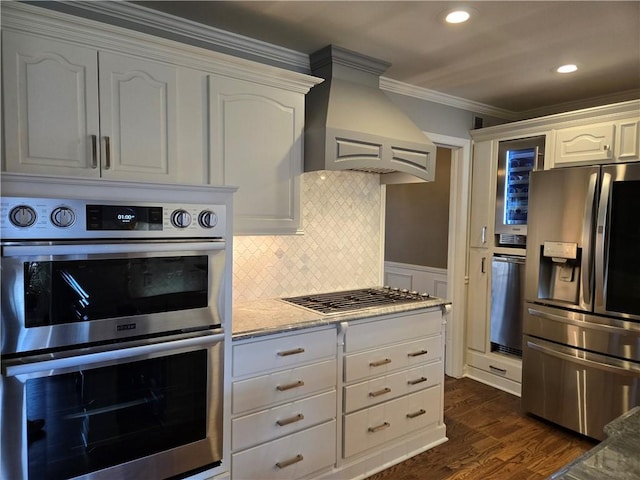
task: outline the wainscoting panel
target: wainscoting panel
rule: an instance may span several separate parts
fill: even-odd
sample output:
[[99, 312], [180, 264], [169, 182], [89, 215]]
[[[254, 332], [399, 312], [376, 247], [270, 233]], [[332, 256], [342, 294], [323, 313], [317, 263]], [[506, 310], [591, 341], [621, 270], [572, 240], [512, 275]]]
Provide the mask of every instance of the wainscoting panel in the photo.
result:
[[384, 261], [384, 284], [389, 286], [412, 291], [426, 292], [431, 295], [446, 299], [447, 295], [447, 270], [439, 268]]

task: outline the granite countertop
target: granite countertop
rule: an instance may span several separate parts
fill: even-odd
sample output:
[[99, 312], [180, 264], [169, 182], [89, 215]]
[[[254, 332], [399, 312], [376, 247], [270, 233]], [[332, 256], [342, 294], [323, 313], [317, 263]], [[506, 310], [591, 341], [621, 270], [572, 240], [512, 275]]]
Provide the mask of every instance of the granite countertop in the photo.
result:
[[232, 330], [233, 340], [237, 340], [288, 331], [334, 324], [349, 320], [354, 320], [427, 308], [442, 307], [451, 303], [438, 297], [431, 297], [424, 301], [395, 305], [363, 309], [337, 314], [321, 314], [306, 308], [288, 303], [278, 298], [253, 300], [236, 304], [233, 308], [233, 326]]
[[640, 406], [638, 406], [607, 424], [604, 430], [608, 436], [608, 438], [550, 477], [553, 480], [635, 480], [640, 479]]

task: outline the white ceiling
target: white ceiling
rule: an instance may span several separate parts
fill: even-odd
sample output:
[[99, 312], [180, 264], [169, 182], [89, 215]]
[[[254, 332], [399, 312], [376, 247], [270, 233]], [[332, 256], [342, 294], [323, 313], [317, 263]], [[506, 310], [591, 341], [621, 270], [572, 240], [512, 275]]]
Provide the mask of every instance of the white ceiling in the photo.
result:
[[[552, 113], [568, 106], [590, 106], [640, 97], [640, 0], [632, 1], [280, 1], [151, 1], [135, 2], [145, 6], [303, 53], [309, 54], [329, 44], [333, 44], [390, 62], [391, 66], [384, 77], [523, 115], [534, 112]], [[454, 6], [470, 7], [474, 16], [466, 24], [448, 25], [443, 22], [443, 14]], [[562, 76], [554, 72], [554, 68], [565, 63], [575, 63], [581, 68], [577, 73]]]

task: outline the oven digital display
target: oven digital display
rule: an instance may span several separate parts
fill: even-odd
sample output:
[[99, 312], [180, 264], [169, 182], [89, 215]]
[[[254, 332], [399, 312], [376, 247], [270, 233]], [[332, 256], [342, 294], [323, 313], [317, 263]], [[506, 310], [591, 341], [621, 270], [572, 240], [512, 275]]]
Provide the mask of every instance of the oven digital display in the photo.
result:
[[150, 231], [161, 231], [163, 228], [163, 217], [162, 207], [119, 206], [103, 205], [86, 205], [87, 230], [127, 230]]

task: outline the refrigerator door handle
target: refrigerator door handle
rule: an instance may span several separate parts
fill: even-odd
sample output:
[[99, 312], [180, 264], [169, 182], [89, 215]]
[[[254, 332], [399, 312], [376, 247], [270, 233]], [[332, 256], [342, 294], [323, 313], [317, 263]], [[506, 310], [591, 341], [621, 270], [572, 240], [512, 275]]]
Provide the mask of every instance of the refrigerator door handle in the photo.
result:
[[607, 261], [607, 228], [608, 212], [612, 175], [609, 173], [603, 173], [598, 210], [596, 228], [596, 247], [594, 256], [596, 277], [595, 284], [596, 292], [599, 292], [596, 299], [596, 305], [600, 304], [604, 305], [606, 302], [606, 281], [607, 273], [606, 269]]
[[600, 323], [594, 322], [589, 322], [570, 318], [566, 316], [542, 311], [534, 308], [528, 307], [527, 312], [532, 316], [562, 323], [569, 325], [592, 330], [597, 330], [610, 333], [619, 333], [620, 331], [629, 332], [636, 332], [640, 335], [640, 325], [636, 324], [636, 322], [628, 322], [612, 318], [608, 318]]
[[[573, 348], [552, 346], [553, 345], [546, 346], [547, 342], [535, 342], [531, 340], [527, 340], [527, 347], [540, 352], [572, 363], [621, 375], [636, 377], [640, 373], [640, 368], [634, 365], [630, 362], [592, 353], [590, 354]], [[561, 350], [567, 350], [566, 353]]]
[[583, 221], [582, 242], [583, 248], [581, 264], [582, 304], [583, 307], [589, 307], [592, 302], [591, 280], [592, 276], [591, 268], [592, 264], [590, 260], [592, 247], [592, 226], [593, 208], [595, 199], [598, 173], [594, 173], [590, 175]]

